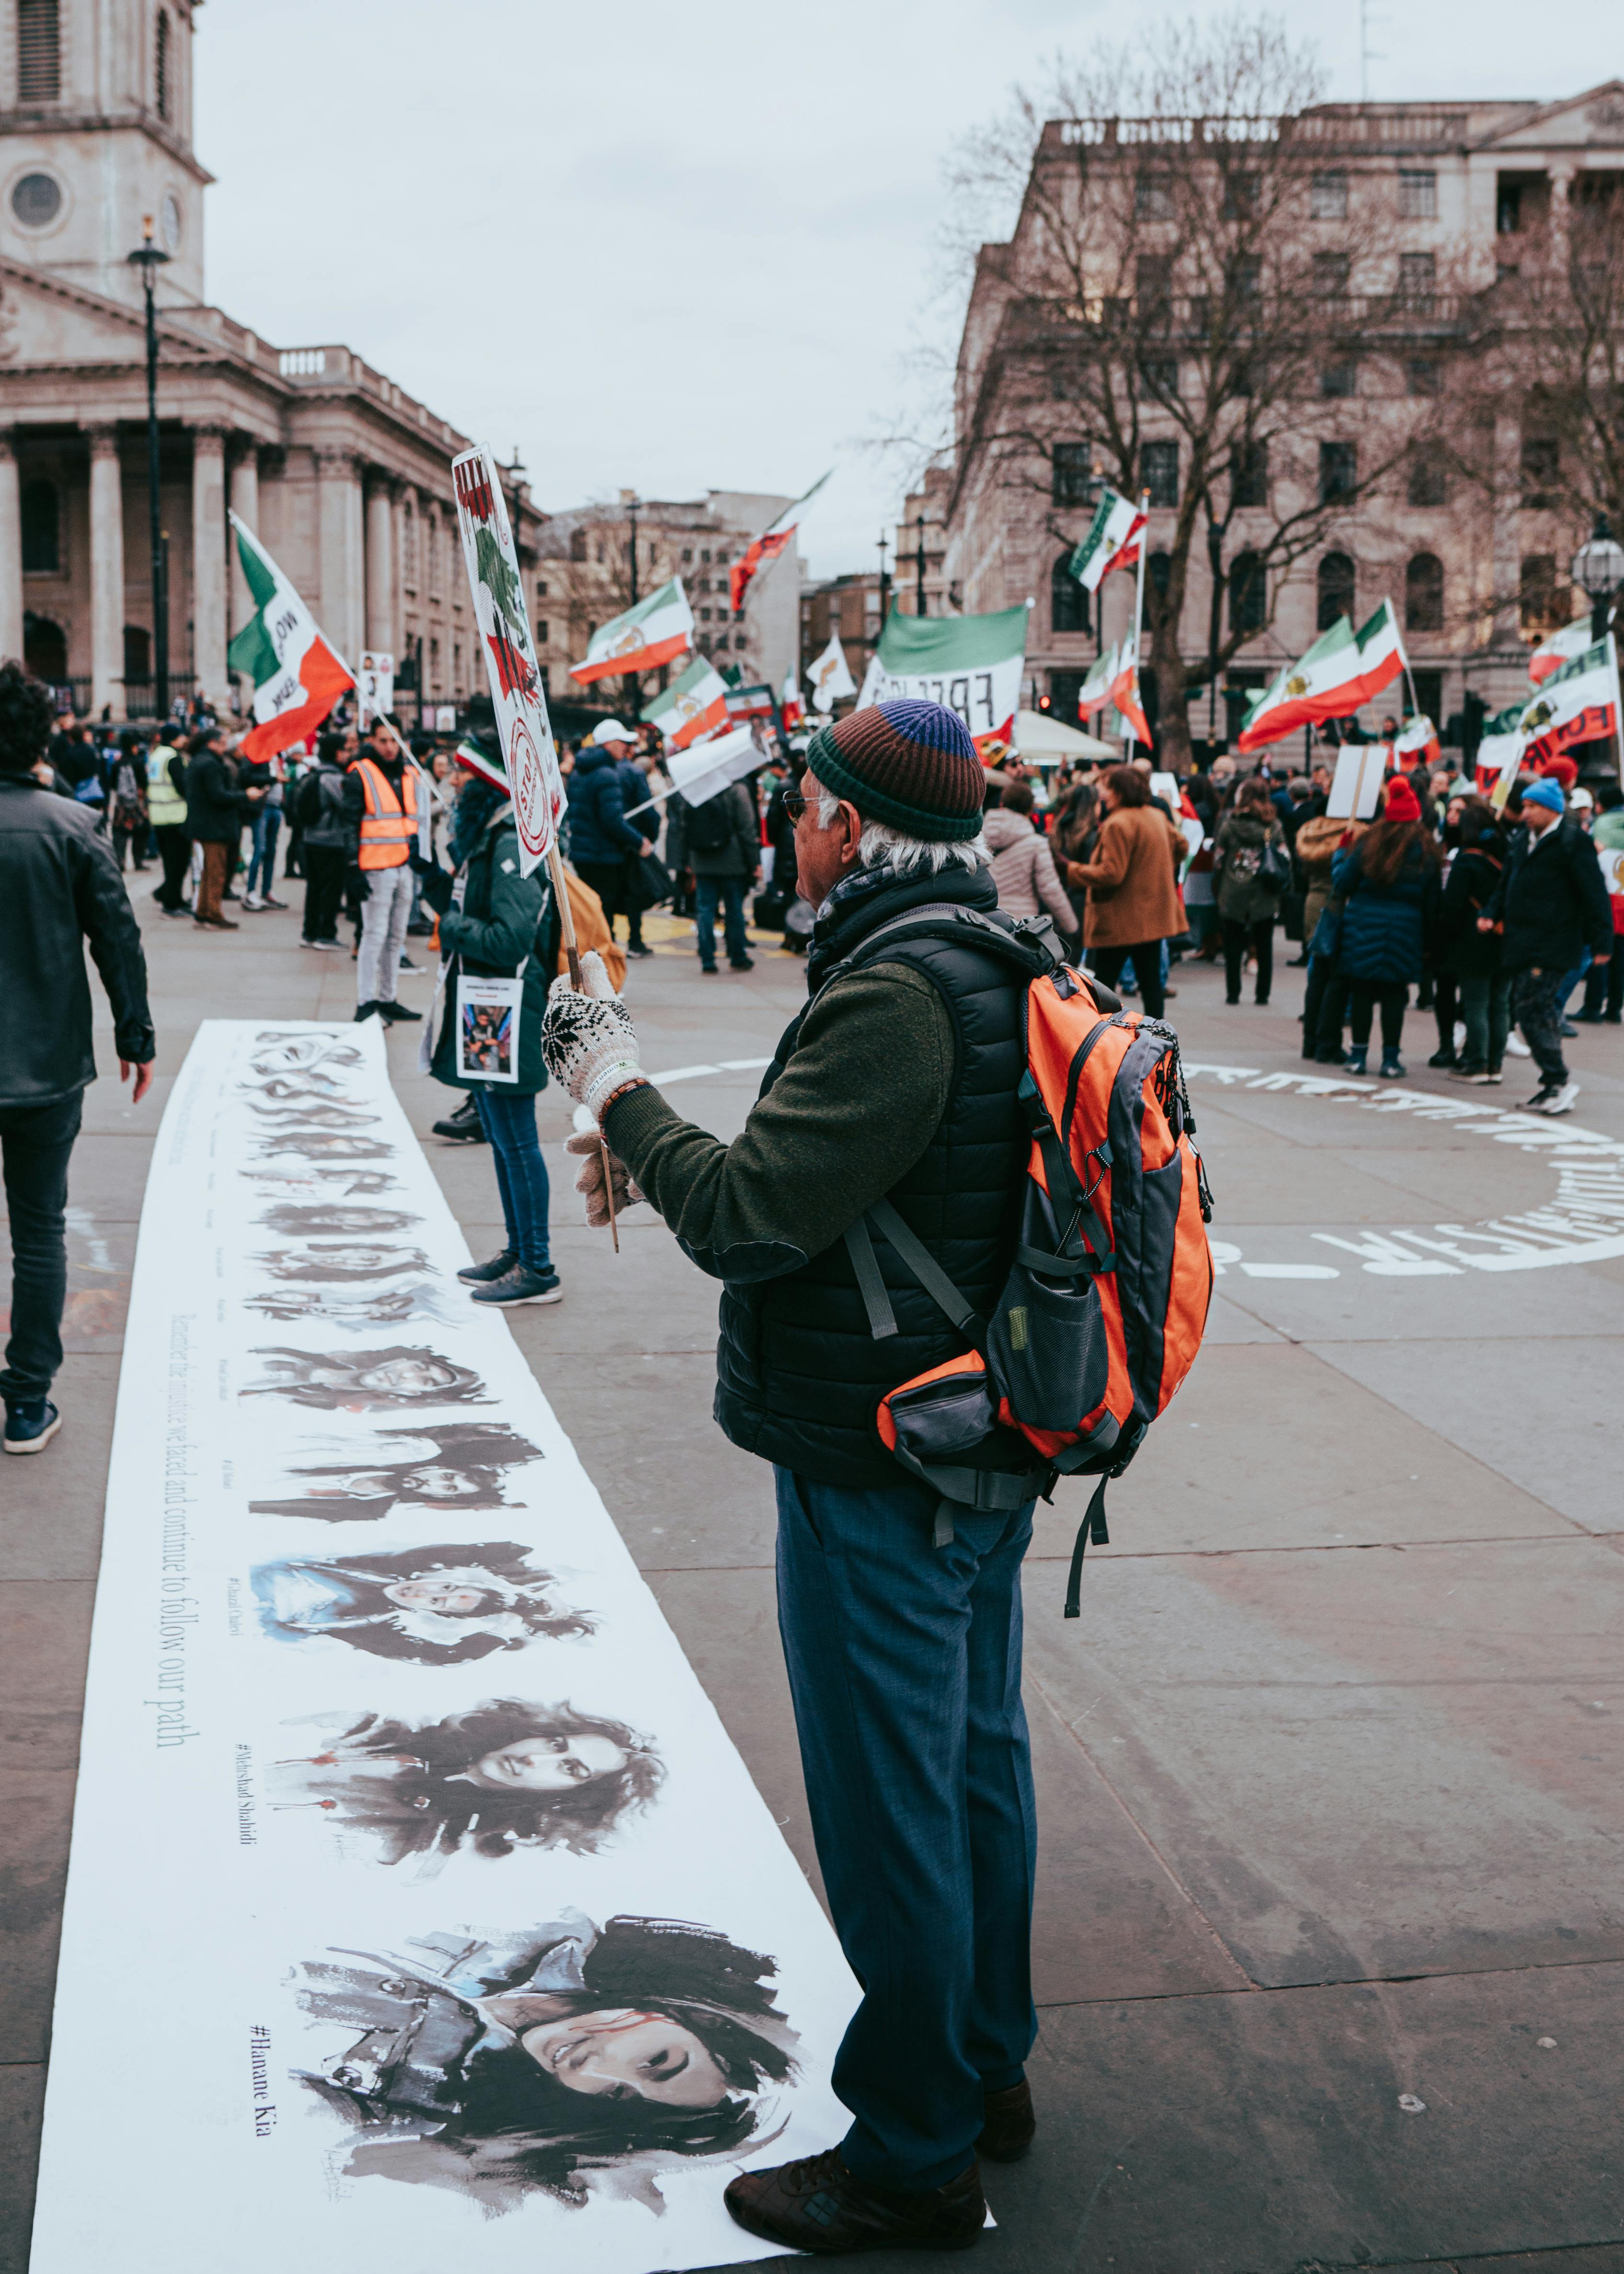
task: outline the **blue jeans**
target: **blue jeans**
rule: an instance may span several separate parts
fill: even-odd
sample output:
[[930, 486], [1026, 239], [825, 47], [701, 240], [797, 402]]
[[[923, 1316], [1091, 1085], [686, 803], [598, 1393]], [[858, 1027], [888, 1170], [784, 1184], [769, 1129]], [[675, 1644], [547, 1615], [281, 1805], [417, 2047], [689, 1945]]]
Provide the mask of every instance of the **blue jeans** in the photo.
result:
[[507, 1248], [534, 1271], [550, 1269], [548, 1221], [550, 1196], [549, 1181], [537, 1133], [535, 1094], [477, 1086], [470, 1091], [492, 1150], [504, 1217]]
[[60, 1328], [66, 1294], [65, 1212], [69, 1163], [81, 1120], [82, 1090], [39, 1107], [0, 1107], [0, 1139], [12, 1255], [10, 1337], [0, 1377], [0, 1395], [8, 1400], [32, 1400], [47, 1395], [63, 1359]]
[[274, 878], [275, 855], [281, 819], [281, 808], [260, 804], [255, 810], [252, 821], [252, 849], [244, 888], [247, 894], [269, 894]]
[[915, 2191], [941, 2187], [969, 2167], [982, 2123], [982, 2092], [1018, 2083], [1036, 2031], [1028, 1959], [1036, 1837], [1029, 1743], [1021, 1698], [1021, 1562], [1031, 1536], [1033, 1505], [988, 1516], [954, 1509], [955, 1540], [941, 1550], [931, 1546], [937, 1495], [900, 1476], [895, 1485], [853, 1491], [822, 1484], [777, 1467], [778, 1614], [816, 1848], [838, 1936], [865, 1993], [834, 2061], [833, 2087], [854, 2119], [841, 2150], [849, 2168], [873, 2183]]
[[725, 944], [731, 962], [743, 961], [748, 953], [744, 917], [745, 879], [700, 876], [695, 880], [699, 959], [703, 968], [714, 968], [716, 958], [714, 925], [719, 897], [724, 906]]

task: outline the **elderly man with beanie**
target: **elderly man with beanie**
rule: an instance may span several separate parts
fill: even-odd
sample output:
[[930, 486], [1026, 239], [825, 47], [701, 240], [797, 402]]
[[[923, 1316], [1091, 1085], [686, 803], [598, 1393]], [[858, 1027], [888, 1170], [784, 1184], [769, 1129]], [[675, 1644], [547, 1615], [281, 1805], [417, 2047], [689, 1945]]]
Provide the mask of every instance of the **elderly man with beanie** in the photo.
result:
[[1566, 815], [1565, 794], [1558, 780], [1547, 775], [1525, 785], [1521, 794], [1521, 826], [1514, 832], [1500, 885], [1477, 922], [1485, 930], [1498, 925], [1502, 930], [1501, 966], [1513, 978], [1512, 1012], [1539, 1070], [1541, 1085], [1525, 1109], [1548, 1116], [1569, 1112], [1580, 1091], [1568, 1073], [1561, 1046], [1560, 997], [1564, 982], [1589, 945], [1594, 957], [1611, 957], [1613, 934], [1611, 905], [1594, 843], [1582, 825]]
[[[1058, 959], [1051, 923], [1001, 915], [981, 836], [982, 767], [958, 716], [932, 703], [894, 700], [819, 728], [799, 788], [788, 794], [801, 889], [816, 908], [805, 1006], [786, 1030], [744, 1130], [730, 1146], [681, 1118], [642, 1072], [631, 1017], [588, 964], [589, 997], [556, 983], [543, 1035], [550, 1066], [599, 1125], [627, 1189], [651, 1201], [692, 1260], [723, 1283], [715, 1419], [732, 1442], [774, 1465], [779, 1617], [817, 1851], [838, 1933], [865, 1994], [837, 2056], [833, 2083], [853, 2120], [838, 2148], [731, 2181], [728, 2209], [752, 2234], [823, 2255], [881, 2247], [967, 2248], [985, 2219], [977, 2156], [1011, 2161], [1026, 2151], [1035, 2125], [1023, 2067], [1036, 2030], [1028, 1961], [1035, 1834], [1028, 1739], [1020, 1701], [1020, 1568], [1043, 1475], [1019, 1434], [998, 1427], [963, 1453], [950, 1498], [899, 1464], [879, 1436], [875, 1412], [886, 1390], [963, 1354], [966, 1337], [926, 1288], [944, 1273], [981, 1316], [990, 1312], [1012, 1257], [1031, 1140], [1019, 1103], [1026, 982]], [[605, 1215], [597, 1137], [582, 1136], [583, 1183], [594, 1222]]]

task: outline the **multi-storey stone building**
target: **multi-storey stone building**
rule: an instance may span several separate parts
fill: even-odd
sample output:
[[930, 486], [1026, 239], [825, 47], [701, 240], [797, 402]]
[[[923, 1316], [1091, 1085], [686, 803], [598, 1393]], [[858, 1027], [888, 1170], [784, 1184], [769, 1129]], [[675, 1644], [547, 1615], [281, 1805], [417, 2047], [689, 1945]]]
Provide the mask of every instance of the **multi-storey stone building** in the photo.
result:
[[[1225, 470], [1237, 485], [1215, 599], [1202, 546], [1192, 548], [1177, 651], [1193, 666], [1251, 609], [1258, 629], [1242, 640], [1228, 674], [1230, 694], [1261, 684], [1345, 609], [1357, 620], [1389, 594], [1404, 623], [1419, 706], [1443, 724], [1474, 693], [1492, 712], [1525, 687], [1528, 642], [1583, 605], [1568, 588], [1567, 562], [1590, 530], [1531, 390], [1473, 404], [1474, 435], [1455, 434], [1429, 410], [1447, 448], [1404, 461], [1316, 525], [1315, 541], [1261, 588], [1236, 575], [1235, 562], [1289, 515], [1322, 509], [1357, 466], [1378, 458], [1418, 398], [1470, 394], [1482, 342], [1515, 318], [1517, 281], [1558, 264], [1570, 212], [1608, 197], [1624, 211], [1624, 82], [1561, 102], [1328, 104], [1282, 122], [1052, 120], [1041, 131], [1021, 213], [1010, 240], [981, 248], [959, 350], [944, 581], [953, 604], [976, 614], [1035, 599], [1027, 655], [1034, 690], [1067, 704], [1098, 646], [1128, 629], [1133, 579], [1113, 576], [1093, 605], [1065, 572], [1071, 550], [1089, 523], [1100, 440], [1051, 376], [1086, 326], [1139, 325], [1153, 305], [1160, 333], [1139, 358], [1135, 479], [1150, 492], [1149, 575], [1165, 575], [1167, 546], [1189, 475], [1188, 424], [1176, 411], [1201, 385], [1211, 303], [1158, 252], [1157, 223], [1172, 213], [1157, 145], [1224, 144], [1222, 196], [1244, 199], [1247, 159], [1230, 154], [1242, 136], [1290, 136], [1303, 170], [1298, 275], [1319, 323], [1334, 306], [1344, 340], [1304, 388], [1304, 433], [1291, 476], [1261, 461]], [[1096, 298], [1061, 301], [1047, 181], [1076, 158], [1082, 145], [1095, 181], [1116, 178], [1139, 249]], [[1350, 275], [1350, 217], [1380, 208], [1380, 258], [1367, 230]], [[1203, 689], [1192, 702], [1192, 731], [1224, 730], [1224, 707]], [[1028, 456], [985, 448], [987, 433], [1026, 425], [1034, 433]], [[1489, 466], [1449, 476], [1453, 446]]]
[[[168, 263], [157, 271], [162, 521], [167, 546], [170, 683], [229, 703], [228, 640], [250, 605], [228, 542], [227, 504], [266, 542], [347, 659], [366, 646], [394, 651], [425, 697], [457, 698], [483, 686], [452, 501], [449, 464], [467, 438], [344, 345], [277, 348], [206, 301], [203, 257], [205, 171], [192, 148], [192, 44], [197, 0], [9, 0], [0, 21], [0, 656], [21, 655], [84, 710], [121, 717], [151, 708], [154, 671], [147, 478], [146, 347], [140, 269], [129, 262], [148, 218]], [[528, 574], [543, 521], [515, 475], [508, 500]]]

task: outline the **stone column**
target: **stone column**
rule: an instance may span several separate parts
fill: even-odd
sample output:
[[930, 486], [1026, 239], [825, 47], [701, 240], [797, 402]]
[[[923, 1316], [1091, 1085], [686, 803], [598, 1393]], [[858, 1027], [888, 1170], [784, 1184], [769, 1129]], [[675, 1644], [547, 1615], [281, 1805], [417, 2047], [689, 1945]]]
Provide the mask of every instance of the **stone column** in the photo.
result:
[[13, 437], [9, 431], [0, 430], [0, 661], [22, 659], [24, 640], [19, 470]]
[[122, 482], [117, 429], [109, 425], [90, 429], [91, 650], [91, 712], [96, 719], [107, 707], [115, 719], [124, 718], [124, 575]]
[[396, 646], [396, 586], [393, 484], [387, 477], [375, 475], [367, 487], [365, 517], [366, 647], [395, 652]]
[[1519, 602], [1521, 579], [1522, 424], [1518, 412], [1502, 410], [1494, 419], [1494, 478], [1492, 531], [1493, 609], [1489, 644], [1495, 651], [1514, 651], [1522, 645]]
[[362, 644], [365, 596], [361, 487], [356, 457], [348, 450], [324, 448], [317, 451], [320, 600], [318, 621], [348, 667], [355, 668]]
[[228, 704], [229, 694], [226, 659], [228, 588], [225, 542], [225, 429], [201, 425], [193, 429], [192, 589], [192, 644], [198, 692], [217, 707]]
[[[229, 475], [229, 508], [252, 533], [258, 534], [259, 495], [259, 464], [257, 443], [247, 441], [231, 464]], [[227, 542], [230, 588], [229, 629], [233, 637], [245, 625], [254, 610], [254, 601], [242, 570], [234, 533], [228, 523]]]

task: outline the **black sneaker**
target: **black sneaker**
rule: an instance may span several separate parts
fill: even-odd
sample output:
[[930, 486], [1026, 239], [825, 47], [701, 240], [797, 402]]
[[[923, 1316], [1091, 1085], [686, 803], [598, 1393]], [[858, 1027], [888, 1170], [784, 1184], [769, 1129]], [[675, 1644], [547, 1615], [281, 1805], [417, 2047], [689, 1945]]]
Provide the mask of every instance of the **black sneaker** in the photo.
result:
[[62, 1425], [62, 1418], [56, 1407], [45, 1397], [33, 1399], [6, 1400], [4, 1449], [7, 1454], [27, 1455], [41, 1452]]
[[752, 971], [756, 967], [753, 959], [748, 956], [738, 959], [730, 959], [730, 969], [741, 973]]
[[507, 1274], [473, 1290], [473, 1301], [506, 1307], [556, 1304], [564, 1299], [559, 1275], [550, 1267], [538, 1271], [516, 1261]]
[[640, 959], [650, 958], [655, 951], [644, 943], [640, 941], [634, 943], [628, 943], [625, 953], [629, 956]]
[[1456, 1062], [1455, 1053], [1452, 1046], [1441, 1047], [1430, 1057], [1427, 1062], [1429, 1068], [1434, 1070], [1446, 1070], [1454, 1066]]
[[465, 1283], [487, 1284], [501, 1278], [517, 1264], [518, 1259], [515, 1252], [505, 1250], [484, 1263], [462, 1268], [455, 1275]]
[[451, 1114], [432, 1125], [432, 1133], [454, 1142], [485, 1142], [485, 1134], [473, 1100], [470, 1098]]
[[362, 1022], [380, 1012], [382, 1006], [378, 1001], [374, 1000], [359, 1005], [354, 1015], [354, 1022]]
[[387, 1024], [392, 1025], [400, 1022], [415, 1022], [422, 1020], [423, 1013], [394, 1001], [380, 1001], [376, 1007]]

